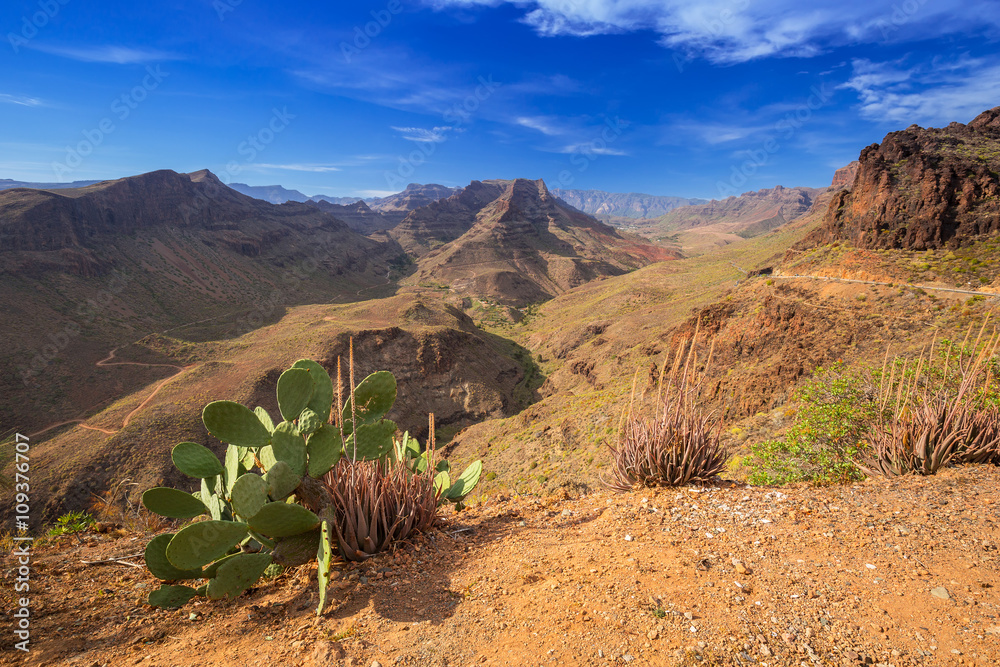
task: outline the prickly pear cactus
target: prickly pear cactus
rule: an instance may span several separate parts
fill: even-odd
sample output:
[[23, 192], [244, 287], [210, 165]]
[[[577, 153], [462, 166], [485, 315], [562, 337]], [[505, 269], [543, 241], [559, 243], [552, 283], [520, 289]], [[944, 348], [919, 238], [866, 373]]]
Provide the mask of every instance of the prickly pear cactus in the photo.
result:
[[[325, 370], [316, 361], [300, 360], [282, 374], [277, 383], [278, 422], [261, 406], [253, 410], [232, 401], [209, 402], [201, 415], [208, 432], [228, 445], [222, 462], [203, 444], [180, 442], [171, 453], [176, 468], [201, 484], [194, 494], [162, 486], [145, 491], [141, 500], [149, 510], [169, 518], [196, 519], [176, 532], [157, 536], [147, 544], [145, 558], [151, 573], [166, 583], [149, 595], [149, 604], [167, 608], [180, 607], [199, 594], [213, 599], [238, 597], [268, 572], [317, 560], [319, 565], [320, 600], [317, 615], [323, 612], [332, 559], [343, 550], [333, 543], [339, 538], [331, 528], [335, 515], [332, 500], [323, 479], [344, 456], [351, 461], [390, 460], [418, 474], [435, 465], [439, 505], [449, 500], [459, 507], [478, 482], [483, 465], [478, 460], [452, 482], [447, 461], [432, 463], [433, 452], [422, 451], [418, 442], [405, 434], [399, 443], [393, 440], [397, 425], [385, 417], [396, 399], [396, 383], [392, 374], [382, 370], [366, 377], [341, 404], [334, 404], [334, 384]], [[176, 585], [176, 581], [205, 582], [198, 585]]]

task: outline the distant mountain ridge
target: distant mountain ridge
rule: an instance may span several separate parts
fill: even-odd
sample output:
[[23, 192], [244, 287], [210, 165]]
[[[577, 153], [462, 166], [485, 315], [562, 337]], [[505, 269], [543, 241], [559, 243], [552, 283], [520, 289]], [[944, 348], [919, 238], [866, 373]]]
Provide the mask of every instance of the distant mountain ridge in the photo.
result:
[[9, 179], [0, 179], [0, 191], [15, 188], [48, 189], [67, 189], [83, 187], [102, 182], [98, 180], [89, 180], [68, 182], [56, 183], [32, 182], [26, 182]]
[[599, 216], [634, 218], [655, 218], [661, 216], [678, 207], [707, 203], [704, 199], [651, 195], [639, 193], [615, 193], [596, 190], [570, 190], [555, 188], [550, 191], [568, 204], [590, 215]]
[[510, 305], [519, 306], [546, 300], [571, 288], [601, 277], [619, 275], [654, 262], [678, 258], [679, 254], [623, 233], [569, 206], [549, 192], [542, 180], [515, 179], [475, 181], [458, 193], [412, 212], [389, 232], [409, 254], [417, 256], [417, 271], [409, 281], [449, 284], [451, 290], [459, 294], [485, 297]]

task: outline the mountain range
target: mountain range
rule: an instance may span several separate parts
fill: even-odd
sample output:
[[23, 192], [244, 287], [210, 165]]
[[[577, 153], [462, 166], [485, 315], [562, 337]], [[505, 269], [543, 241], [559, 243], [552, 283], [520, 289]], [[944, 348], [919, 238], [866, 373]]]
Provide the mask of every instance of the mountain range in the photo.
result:
[[[939, 129], [907, 128], [862, 151], [859, 161], [835, 172], [828, 188], [771, 188], [720, 201], [674, 208], [659, 219], [634, 219], [635, 231], [616, 229], [573, 207], [536, 179], [473, 181], [463, 188], [417, 185], [378, 203], [310, 201], [274, 204], [234, 191], [205, 170], [185, 175], [166, 170], [72, 188], [9, 188], [0, 192], [0, 300], [5, 316], [5, 347], [0, 353], [0, 421], [32, 436], [40, 504], [49, 515], [86, 505], [92, 493], [127, 478], [146, 486], [170, 479], [169, 449], [181, 439], [221, 446], [207, 435], [197, 415], [207, 401], [224, 398], [273, 409], [273, 385], [282, 369], [299, 357], [315, 358], [333, 373], [354, 342], [359, 373], [389, 368], [399, 380], [398, 424], [425, 438], [427, 412], [437, 415], [441, 442], [457, 462], [485, 457], [499, 484], [526, 491], [596, 481], [594, 465], [631, 395], [642, 396], [696, 331], [713, 358], [703, 399], [727, 419], [726, 437], [751, 432], [767, 438], [783, 426], [795, 385], [823, 365], [883, 360], [886, 346], [917, 351], [937, 336], [955, 339], [993, 306], [988, 300], [948, 291], [955, 286], [1000, 291], [996, 254], [1000, 107], [968, 123]], [[654, 241], [657, 236], [712, 240], [714, 250], [681, 256], [678, 240]]]

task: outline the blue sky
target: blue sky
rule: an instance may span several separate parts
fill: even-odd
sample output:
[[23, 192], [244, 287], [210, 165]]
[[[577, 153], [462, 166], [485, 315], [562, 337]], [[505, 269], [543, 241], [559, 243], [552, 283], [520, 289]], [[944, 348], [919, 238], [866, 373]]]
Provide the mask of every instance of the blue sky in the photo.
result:
[[854, 159], [863, 147], [913, 123], [937, 126], [969, 119], [1000, 102], [1000, 4], [992, 0], [845, 0], [804, 3], [790, 0], [544, 0], [540, 1], [446, 0], [326, 3], [250, 0], [166, 0], [154, 3], [71, 0], [7, 0], [0, 16], [0, 177], [44, 182], [112, 178], [164, 168], [187, 172], [207, 167], [226, 181], [283, 185], [313, 195], [378, 195], [400, 190], [409, 182], [461, 185], [474, 178], [543, 178], [550, 186], [713, 198], [776, 185], [827, 185], [834, 169]]

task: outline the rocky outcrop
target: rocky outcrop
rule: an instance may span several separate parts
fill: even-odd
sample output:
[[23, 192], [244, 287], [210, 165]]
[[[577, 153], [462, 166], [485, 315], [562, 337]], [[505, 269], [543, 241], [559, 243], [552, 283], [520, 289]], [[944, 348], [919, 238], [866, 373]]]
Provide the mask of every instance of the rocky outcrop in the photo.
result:
[[436, 184], [419, 184], [411, 183], [400, 193], [381, 198], [367, 200], [369, 206], [394, 224], [401, 222], [410, 212], [461, 192], [462, 188], [452, 188]]
[[967, 125], [952, 123], [944, 128], [922, 128], [916, 125], [887, 135], [881, 144], [873, 144], [861, 152], [857, 174], [850, 189], [836, 194], [826, 213], [823, 227], [806, 239], [810, 245], [844, 239], [861, 248], [901, 248], [919, 250], [963, 245], [983, 236], [1000, 232], [1000, 106], [981, 114]]
[[381, 214], [373, 210], [362, 200], [344, 205], [340, 205], [321, 200], [312, 200], [307, 203], [323, 211], [329, 213], [346, 224], [355, 231], [362, 234], [368, 234], [389, 229], [394, 226], [393, 222]]
[[851, 187], [857, 174], [859, 163], [856, 159], [847, 165], [836, 170], [830, 186], [834, 189], [842, 189]]

